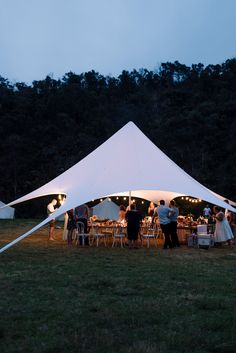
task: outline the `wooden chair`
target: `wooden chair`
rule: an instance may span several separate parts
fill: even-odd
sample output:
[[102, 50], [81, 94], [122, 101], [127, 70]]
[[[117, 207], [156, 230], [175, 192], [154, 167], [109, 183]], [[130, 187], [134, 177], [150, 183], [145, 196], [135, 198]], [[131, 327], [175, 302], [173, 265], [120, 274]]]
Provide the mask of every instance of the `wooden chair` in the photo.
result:
[[95, 241], [97, 248], [102, 240], [105, 246], [107, 245], [106, 240], [106, 234], [101, 232], [101, 227], [97, 224], [92, 223], [91, 228], [91, 245]]
[[113, 247], [119, 245], [119, 243], [122, 248], [124, 247], [124, 243], [126, 236], [126, 228], [119, 225], [120, 226], [114, 227], [113, 238], [112, 248]]
[[145, 227], [143, 227], [141, 235], [141, 243], [143, 239], [147, 241], [147, 248], [150, 248], [150, 241], [153, 240], [155, 246], [157, 249], [157, 242], [158, 232], [157, 225], [155, 224], [153, 225], [148, 225]]

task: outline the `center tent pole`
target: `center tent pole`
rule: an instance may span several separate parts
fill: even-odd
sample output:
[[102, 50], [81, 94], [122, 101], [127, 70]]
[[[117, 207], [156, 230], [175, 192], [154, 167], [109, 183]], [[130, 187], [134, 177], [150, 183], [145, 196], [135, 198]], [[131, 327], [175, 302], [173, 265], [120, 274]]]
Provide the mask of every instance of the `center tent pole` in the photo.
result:
[[131, 191], [129, 191], [129, 209], [131, 205]]

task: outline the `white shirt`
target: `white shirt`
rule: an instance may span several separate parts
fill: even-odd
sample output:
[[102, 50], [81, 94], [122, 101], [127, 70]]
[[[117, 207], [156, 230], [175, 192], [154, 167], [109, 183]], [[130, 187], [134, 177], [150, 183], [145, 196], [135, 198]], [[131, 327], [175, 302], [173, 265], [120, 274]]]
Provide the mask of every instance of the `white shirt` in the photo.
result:
[[47, 212], [49, 216], [51, 214], [55, 211], [53, 203], [49, 203], [47, 207]]
[[203, 209], [204, 216], [209, 216], [211, 213], [211, 209], [206, 207], [206, 208]]

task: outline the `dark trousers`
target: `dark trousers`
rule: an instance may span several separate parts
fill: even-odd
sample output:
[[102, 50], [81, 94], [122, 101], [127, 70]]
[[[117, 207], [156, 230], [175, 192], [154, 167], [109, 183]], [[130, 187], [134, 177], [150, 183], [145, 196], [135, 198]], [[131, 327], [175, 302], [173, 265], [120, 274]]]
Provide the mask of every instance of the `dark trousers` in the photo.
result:
[[178, 237], [177, 232], [177, 222], [174, 222], [174, 221], [170, 223], [170, 231], [171, 239], [173, 247], [178, 247], [180, 246]]
[[165, 239], [164, 246], [164, 247], [162, 248], [167, 249], [168, 247], [171, 248], [173, 247], [172, 242], [170, 236], [170, 223], [168, 224], [160, 224], [161, 228], [161, 229], [164, 234]]

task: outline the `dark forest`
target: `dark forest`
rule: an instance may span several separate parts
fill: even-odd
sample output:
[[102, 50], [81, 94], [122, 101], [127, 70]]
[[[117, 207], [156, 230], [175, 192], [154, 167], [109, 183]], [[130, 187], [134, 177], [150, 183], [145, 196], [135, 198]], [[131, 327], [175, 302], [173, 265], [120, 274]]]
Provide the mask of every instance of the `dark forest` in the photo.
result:
[[[56, 80], [48, 75], [44, 80], [34, 81], [29, 85], [22, 82], [11, 84], [7, 78], [0, 77], [0, 102], [1, 136], [0, 161], [1, 165], [0, 186], [0, 200], [7, 203], [43, 185], [76, 163], [97, 147], [129, 121], [133, 121], [157, 146], [190, 175], [212, 190], [231, 199], [236, 200], [236, 164], [234, 160], [236, 148], [236, 59], [230, 59], [220, 65], [211, 65], [195, 64], [190, 67], [178, 62], [162, 64], [156, 72], [145, 70], [124, 71], [116, 78], [108, 76], [105, 77], [94, 71], [78, 74], [71, 72], [67, 73], [60, 79]], [[147, 157], [148, 174], [152, 172], [152, 166], [148, 166], [148, 155]]]

